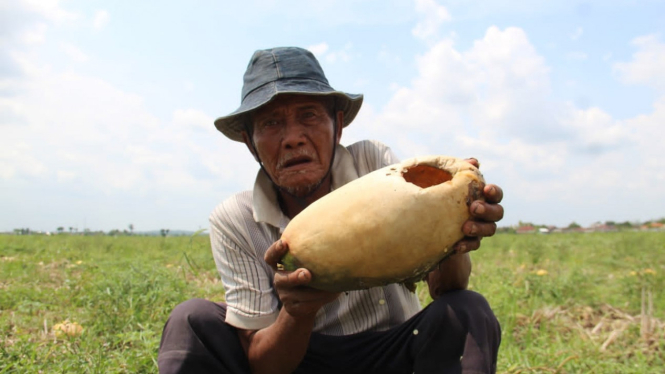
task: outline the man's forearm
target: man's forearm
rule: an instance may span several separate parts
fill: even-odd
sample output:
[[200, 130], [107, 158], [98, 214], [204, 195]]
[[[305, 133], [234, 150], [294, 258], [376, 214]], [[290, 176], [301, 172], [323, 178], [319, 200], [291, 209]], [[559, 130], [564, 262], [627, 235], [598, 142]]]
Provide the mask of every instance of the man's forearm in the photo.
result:
[[292, 373], [302, 360], [307, 350], [315, 319], [315, 314], [296, 318], [292, 316], [282, 309], [279, 314], [277, 320], [270, 326], [264, 329], [256, 331], [249, 339], [249, 343], [246, 349], [251, 370], [253, 374], [266, 374]]
[[453, 255], [443, 261], [439, 264], [438, 268], [428, 274], [427, 281], [431, 297], [435, 299], [443, 293], [452, 290], [467, 289], [472, 266], [469, 253]]

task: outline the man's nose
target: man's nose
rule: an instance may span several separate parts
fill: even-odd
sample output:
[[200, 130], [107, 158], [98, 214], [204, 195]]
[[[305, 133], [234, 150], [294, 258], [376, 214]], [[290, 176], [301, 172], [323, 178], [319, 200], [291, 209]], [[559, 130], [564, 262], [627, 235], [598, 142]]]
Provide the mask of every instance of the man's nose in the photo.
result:
[[282, 143], [288, 148], [295, 148], [304, 145], [308, 139], [305, 135], [305, 127], [293, 118], [291, 118], [286, 120], [283, 129]]

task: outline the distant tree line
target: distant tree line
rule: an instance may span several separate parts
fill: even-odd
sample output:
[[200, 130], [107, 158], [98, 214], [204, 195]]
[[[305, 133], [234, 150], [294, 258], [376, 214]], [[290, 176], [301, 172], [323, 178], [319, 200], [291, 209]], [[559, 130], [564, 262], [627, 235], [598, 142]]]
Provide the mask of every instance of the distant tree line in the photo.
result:
[[[127, 229], [119, 230], [121, 229], [115, 229], [105, 232], [100, 230], [94, 231], [86, 228], [80, 233], [77, 227], [70, 226], [67, 231], [64, 226], [58, 226], [54, 232], [47, 232], [31, 230], [30, 228], [18, 228], [13, 230], [14, 235], [49, 235], [53, 234], [64, 235], [97, 235], [120, 236], [131, 236], [135, 235], [150, 236], [158, 236], [167, 237], [171, 233], [171, 229], [162, 229], [153, 232], [136, 234], [134, 231], [134, 224], [129, 224]], [[179, 235], [177, 231], [175, 235]]]
[[[77, 227], [69, 226], [66, 231], [64, 226], [58, 226], [53, 234], [92, 235], [127, 236], [137, 235], [154, 236], [160, 236], [164, 237], [171, 236], [187, 235], [186, 232], [176, 230], [173, 234], [170, 229], [161, 229], [153, 232], [136, 234], [134, 231], [135, 228], [133, 224], [129, 224], [127, 229], [120, 230], [114, 229], [107, 232], [101, 231], [92, 231], [86, 228], [80, 233]], [[633, 222], [627, 221], [621, 222], [609, 221], [595, 223], [593, 226], [602, 225], [619, 230], [625, 230], [638, 229], [647, 226], [653, 226], [658, 224], [665, 225], [665, 218], [661, 218], [656, 220], [650, 220], [642, 222]], [[519, 221], [516, 226], [497, 227], [497, 233], [515, 233], [517, 229], [525, 227], [531, 227], [536, 230], [543, 229], [552, 229], [556, 226], [544, 224], [535, 224], [531, 222]], [[32, 230], [29, 228], [18, 228], [13, 230], [14, 235], [52, 234], [51, 233]], [[570, 230], [582, 229], [581, 225], [574, 221], [565, 227], [560, 228]]]
[[[650, 220], [642, 222], [637, 221], [635, 222], [626, 221], [622, 222], [618, 222], [609, 220], [604, 222], [597, 222], [590, 226], [595, 227], [602, 226], [616, 230], [626, 230], [641, 229], [639, 228], [654, 226], [654, 224], [665, 224], [665, 218], [661, 218], [657, 220]], [[551, 230], [557, 227], [556, 226], [543, 224], [537, 224], [530, 222], [519, 221], [517, 226], [501, 227], [496, 228], [498, 233], [513, 233], [520, 228], [533, 228], [534, 230], [545, 229]], [[584, 229], [581, 225], [574, 221], [566, 226], [559, 228], [562, 229], [571, 231], [578, 230]]]

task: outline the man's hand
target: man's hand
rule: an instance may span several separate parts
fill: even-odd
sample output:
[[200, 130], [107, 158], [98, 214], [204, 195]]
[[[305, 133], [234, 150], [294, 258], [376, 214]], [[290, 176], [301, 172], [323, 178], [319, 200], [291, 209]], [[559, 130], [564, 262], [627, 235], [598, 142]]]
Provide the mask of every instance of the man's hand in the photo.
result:
[[[471, 218], [464, 223], [462, 227], [462, 231], [466, 237], [455, 244], [454, 249], [459, 253], [465, 253], [480, 248], [480, 240], [484, 237], [492, 236], [496, 231], [496, 222], [502, 219], [504, 212], [503, 207], [499, 204], [503, 197], [503, 192], [501, 188], [493, 184], [487, 184], [482, 191], [486, 201], [477, 200], [472, 202], [469, 207], [469, 211]], [[479, 161], [473, 158], [465, 160], [479, 168]]]
[[288, 251], [288, 246], [280, 240], [270, 246], [265, 255], [265, 260], [275, 271], [274, 282], [274, 286], [278, 294], [283, 306], [287, 313], [294, 317], [314, 316], [322, 306], [336, 299], [340, 294], [319, 290], [307, 286], [311, 280], [312, 275], [309, 270], [302, 268], [292, 271], [277, 270], [277, 265], [282, 258]]
[[308, 348], [311, 334], [315, 324], [316, 314], [322, 306], [338, 297], [339, 294], [317, 290], [307, 286], [312, 278], [312, 274], [306, 269], [298, 269], [294, 271], [278, 271], [278, 263], [288, 251], [288, 246], [280, 240], [272, 244], [268, 249], [264, 257], [265, 261], [275, 270], [274, 281], [273, 285], [283, 305], [274, 323], [267, 327], [259, 330], [238, 330], [238, 334], [241, 344], [247, 355], [252, 373], [292, 373], [303, 359]]
[[[431, 296], [434, 300], [447, 291], [467, 288], [472, 266], [468, 252], [479, 248], [481, 238], [494, 235], [496, 228], [496, 222], [503, 218], [503, 207], [499, 204], [503, 197], [503, 192], [498, 186], [490, 184], [483, 187], [484, 201], [477, 200], [472, 202], [469, 207], [470, 219], [463, 224], [462, 229], [465, 237], [453, 246], [455, 253], [439, 263], [438, 267], [429, 273], [426, 278]], [[467, 159], [473, 166], [480, 167], [477, 159]]]

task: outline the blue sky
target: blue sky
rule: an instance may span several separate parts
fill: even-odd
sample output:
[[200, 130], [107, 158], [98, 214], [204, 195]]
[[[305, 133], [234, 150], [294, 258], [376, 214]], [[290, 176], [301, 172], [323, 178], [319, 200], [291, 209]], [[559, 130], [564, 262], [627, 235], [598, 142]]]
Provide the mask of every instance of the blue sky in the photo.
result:
[[461, 1], [408, 0], [374, 1], [153, 1], [131, 2], [20, 0], [0, 3], [0, 128], [4, 129], [0, 142], [0, 232], [22, 227], [52, 231], [59, 226], [107, 230], [127, 228], [131, 222], [137, 230], [206, 228], [209, 211], [232, 193], [251, 188], [258, 167], [244, 147], [223, 137], [212, 125], [214, 118], [231, 112], [239, 105], [242, 74], [254, 49], [293, 45], [309, 48], [317, 55], [335, 89], [365, 94], [364, 109], [342, 137], [345, 144], [369, 137], [386, 142], [403, 158], [431, 153], [478, 158], [487, 181], [498, 184], [505, 190], [506, 226], [522, 221], [565, 226], [573, 221], [586, 225], [599, 221], [640, 221], [664, 217], [665, 151], [665, 1]]

